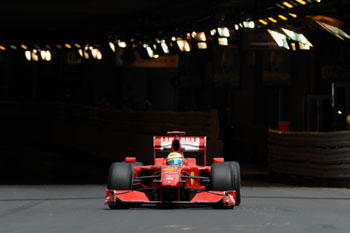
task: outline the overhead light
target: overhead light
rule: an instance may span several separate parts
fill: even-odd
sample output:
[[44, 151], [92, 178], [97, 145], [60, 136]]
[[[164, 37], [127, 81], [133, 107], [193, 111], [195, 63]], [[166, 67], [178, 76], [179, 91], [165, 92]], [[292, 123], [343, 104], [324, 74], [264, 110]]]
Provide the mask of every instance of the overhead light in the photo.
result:
[[119, 47], [122, 48], [126, 48], [127, 46], [126, 42], [118, 40], [118, 42], [117, 42]]
[[296, 51], [296, 44], [297, 43], [293, 42], [289, 44], [291, 45], [293, 51]]
[[80, 44], [76, 43], [73, 45], [77, 48], [81, 48]]
[[71, 45], [67, 43], [65, 43], [65, 47], [69, 49], [71, 49]]
[[293, 0], [295, 1], [302, 5], [306, 5], [307, 3], [303, 0]]
[[343, 40], [346, 38], [350, 39], [350, 35], [345, 32], [339, 28], [323, 22], [316, 20], [314, 20], [317, 24], [321, 26], [322, 28], [330, 33], [335, 36]]
[[44, 46], [48, 49], [51, 49], [51, 46], [47, 44]]
[[147, 52], [150, 58], [153, 58], [154, 57], [154, 53], [151, 47], [147, 46], [146, 49]]
[[268, 17], [268, 20], [274, 23], [277, 23], [278, 21], [272, 17]]
[[22, 49], [27, 50], [28, 48], [26, 45], [22, 44], [20, 45]]
[[315, 2], [320, 3], [321, 3], [322, 0], [314, 0]]
[[97, 59], [100, 60], [102, 59], [102, 55], [101, 51], [98, 51], [97, 55]]
[[338, 28], [344, 25], [344, 22], [335, 18], [330, 17], [323, 15], [318, 15], [316, 16], [309, 16], [310, 19], [311, 17], [314, 21], [318, 21], [326, 23]]
[[300, 42], [299, 43], [299, 49], [302, 50], [310, 50], [310, 46], [308, 44], [304, 44]]
[[198, 32], [198, 33], [194, 31], [194, 32], [191, 33], [192, 38], [193, 38], [198, 41], [206, 41], [206, 37], [205, 32]]
[[287, 21], [289, 19], [283, 15], [278, 15], [279, 18], [285, 21]]
[[228, 28], [226, 27], [219, 27], [218, 29], [218, 33], [220, 37], [230, 37], [230, 33]]
[[159, 59], [159, 55], [158, 54], [154, 54], [153, 58], [157, 59], [158, 57]]
[[337, 111], [338, 115], [341, 115], [343, 113], [341, 112], [343, 111], [339, 110]]
[[96, 48], [93, 48], [91, 51], [92, 56], [94, 59], [101, 60], [102, 58], [102, 54], [100, 50]]
[[46, 61], [51, 61], [52, 56], [50, 51], [48, 50], [46, 53]]
[[88, 51], [84, 50], [84, 57], [85, 59], [89, 59], [90, 56], [89, 55]]
[[219, 37], [218, 40], [218, 44], [222, 46], [228, 46], [228, 39], [224, 37]]
[[56, 44], [56, 46], [58, 49], [62, 49], [62, 45], [58, 44]]
[[251, 28], [251, 29], [255, 28], [255, 24], [254, 21], [244, 21], [243, 24], [244, 27], [247, 28]]
[[196, 39], [194, 38], [197, 36], [197, 32], [193, 31], [191, 34], [192, 38]]
[[46, 51], [45, 50], [41, 50], [40, 52], [41, 58], [42, 60], [46, 60]]
[[35, 48], [31, 53], [31, 57], [33, 61], [38, 61], [39, 60], [39, 56], [37, 55], [37, 51]]
[[109, 42], [109, 44], [108, 42], [110, 48], [114, 53], [115, 51], [115, 46], [113, 42]]
[[287, 36], [281, 33], [268, 29], [267, 29], [269, 33], [275, 41], [279, 47], [285, 47], [283, 48], [289, 49], [288, 43], [287, 40]]
[[199, 42], [197, 43], [198, 49], [207, 49], [207, 43], [205, 42]]
[[165, 54], [169, 54], [170, 52], [168, 47], [164, 39], [162, 42], [161, 40], [161, 47], [163, 51]]
[[41, 59], [45, 61], [51, 61], [51, 52], [48, 50], [41, 50], [40, 53]]
[[299, 42], [308, 46], [309, 47], [313, 47], [313, 46], [307, 39], [303, 34], [300, 34], [290, 30], [283, 28], [281, 28], [284, 33], [292, 40]]
[[10, 48], [16, 50], [17, 48], [18, 47], [14, 45], [10, 45]]
[[213, 36], [215, 35], [217, 31], [215, 30], [217, 29], [214, 29], [210, 30], [210, 35]]
[[[102, 55], [101, 51], [97, 48], [91, 48], [93, 49], [89, 49], [91, 50], [91, 54], [94, 59], [100, 60], [102, 59]], [[87, 58], [89, 57], [85, 55], [85, 54], [84, 52], [84, 57]], [[87, 52], [86, 54], [88, 55]]]
[[6, 49], [4, 46], [0, 45], [0, 50], [1, 50], [5, 51]]
[[78, 52], [81, 58], [82, 57], [84, 56], [83, 51], [82, 49], [79, 49]]
[[189, 52], [191, 51], [191, 47], [188, 41], [187, 40], [179, 39], [177, 41], [178, 48], [179, 46], [180, 51], [185, 52]]
[[289, 8], [293, 8], [293, 5], [286, 1], [285, 1], [281, 3], [283, 4], [283, 5]]
[[262, 24], [264, 25], [268, 25], [268, 22], [262, 19], [257, 20]]
[[297, 15], [293, 13], [288, 13], [291, 17], [296, 18], [297, 18]]
[[94, 48], [96, 49], [91, 49], [91, 53], [93, 58], [97, 59], [98, 51], [98, 49]]
[[234, 24], [234, 27], [237, 32], [239, 29], [239, 25], [238, 24]]
[[174, 37], [171, 38], [172, 41], [176, 41], [176, 38]]
[[28, 50], [24, 52], [25, 54], [26, 59], [29, 61], [31, 61], [31, 51], [28, 51]]
[[195, 39], [199, 41], [204, 41], [202, 42], [206, 41], [206, 37], [205, 32], [201, 32], [197, 33], [197, 35]]

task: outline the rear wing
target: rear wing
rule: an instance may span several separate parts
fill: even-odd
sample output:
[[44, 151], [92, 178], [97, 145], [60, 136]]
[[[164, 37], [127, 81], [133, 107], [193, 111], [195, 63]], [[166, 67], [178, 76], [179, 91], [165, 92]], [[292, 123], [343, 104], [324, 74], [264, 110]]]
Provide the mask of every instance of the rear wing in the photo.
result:
[[156, 152], [159, 151], [166, 152], [170, 152], [171, 150], [173, 140], [176, 139], [180, 142], [180, 147], [182, 152], [204, 152], [204, 165], [206, 165], [206, 136], [153, 136], [153, 141], [154, 157], [156, 157]]
[[[185, 152], [193, 152], [202, 151], [206, 150], [206, 136], [182, 136], [178, 137], [177, 138], [181, 145], [182, 150]], [[170, 151], [172, 143], [172, 141], [176, 138], [172, 136], [154, 136], [153, 139], [153, 146], [155, 151]]]

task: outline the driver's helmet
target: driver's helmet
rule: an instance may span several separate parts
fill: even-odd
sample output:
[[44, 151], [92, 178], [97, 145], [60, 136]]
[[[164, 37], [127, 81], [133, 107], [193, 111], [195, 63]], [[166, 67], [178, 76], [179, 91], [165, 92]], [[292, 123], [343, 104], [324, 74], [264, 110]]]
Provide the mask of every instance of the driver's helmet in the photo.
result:
[[181, 153], [175, 152], [171, 152], [167, 157], [166, 163], [168, 164], [166, 165], [183, 165], [184, 163], [184, 158]]

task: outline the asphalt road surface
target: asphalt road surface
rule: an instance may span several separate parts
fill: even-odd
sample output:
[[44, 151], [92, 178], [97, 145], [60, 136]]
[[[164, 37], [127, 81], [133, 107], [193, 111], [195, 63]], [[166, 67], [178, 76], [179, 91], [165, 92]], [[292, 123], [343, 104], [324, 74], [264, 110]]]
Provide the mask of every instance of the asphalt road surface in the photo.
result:
[[332, 232], [350, 232], [350, 190], [337, 188], [319, 188], [279, 187], [266, 185], [259, 187], [242, 186], [242, 202], [240, 206], [230, 210], [221, 210], [204, 207], [169, 209], [161, 209], [146, 207], [122, 210], [110, 210], [104, 203], [104, 185], [77, 185], [63, 186], [0, 186], [0, 233], [43, 232], [47, 233], [54, 232], [75, 233], [118, 232], [128, 233], [143, 232], [160, 232], [164, 233], [171, 232], [245, 232], [249, 233], [260, 232], [305, 232], [309, 233]]

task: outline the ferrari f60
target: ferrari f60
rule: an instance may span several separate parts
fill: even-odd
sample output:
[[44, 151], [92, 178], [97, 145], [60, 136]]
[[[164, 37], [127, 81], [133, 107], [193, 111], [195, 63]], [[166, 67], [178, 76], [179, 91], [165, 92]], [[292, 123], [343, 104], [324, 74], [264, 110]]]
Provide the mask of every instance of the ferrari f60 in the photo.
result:
[[[173, 131], [166, 136], [154, 136], [153, 142], [154, 154], [154, 164], [146, 166], [139, 162], [137, 162], [135, 157], [126, 157], [124, 162], [114, 162], [110, 167], [107, 183], [106, 195], [106, 199], [105, 203], [112, 209], [125, 208], [147, 204], [151, 204], [171, 206], [176, 205], [210, 205], [217, 208], [232, 208], [239, 205], [241, 201], [240, 192], [240, 168], [238, 162], [225, 162], [223, 158], [213, 158], [211, 167], [206, 165], [206, 136], [186, 136], [185, 132]], [[165, 158], [159, 157], [159, 154], [171, 153], [169, 152], [177, 152], [184, 155], [190, 152], [198, 152], [203, 154], [203, 165], [197, 165], [196, 158], [185, 157], [182, 165], [168, 165]]]

